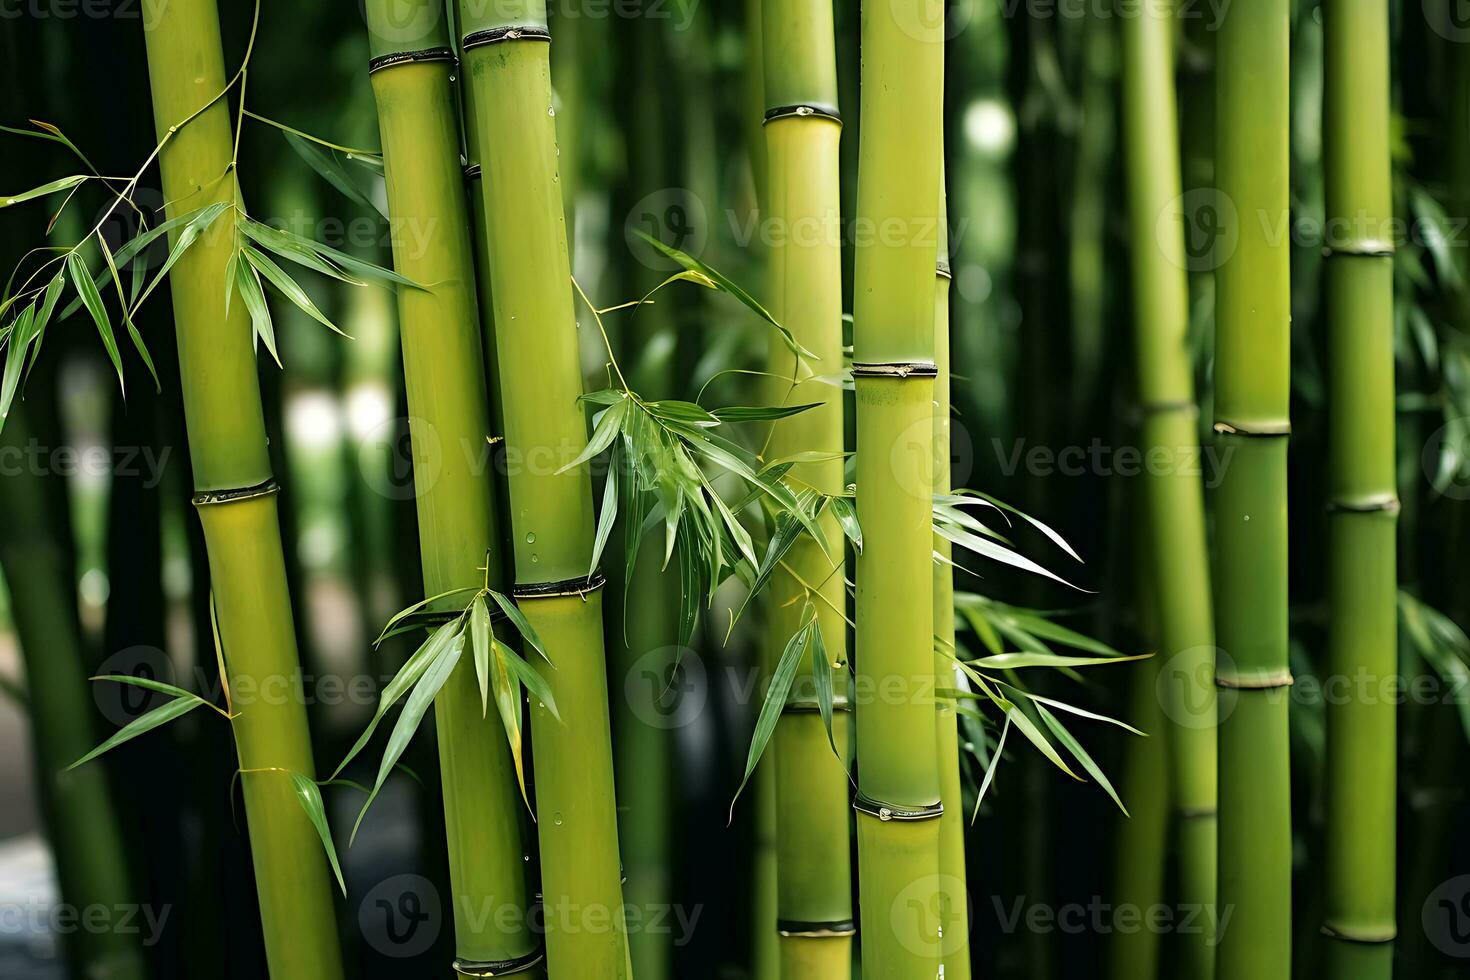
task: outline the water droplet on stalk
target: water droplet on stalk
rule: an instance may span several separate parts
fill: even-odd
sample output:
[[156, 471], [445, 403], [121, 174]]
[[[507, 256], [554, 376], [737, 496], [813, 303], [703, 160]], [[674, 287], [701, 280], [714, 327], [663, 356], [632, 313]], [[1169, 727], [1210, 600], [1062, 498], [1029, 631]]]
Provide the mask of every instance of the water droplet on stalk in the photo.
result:
[[558, 810], [554, 815], [553, 821], [556, 826], [561, 826], [564, 822], [562, 814]]

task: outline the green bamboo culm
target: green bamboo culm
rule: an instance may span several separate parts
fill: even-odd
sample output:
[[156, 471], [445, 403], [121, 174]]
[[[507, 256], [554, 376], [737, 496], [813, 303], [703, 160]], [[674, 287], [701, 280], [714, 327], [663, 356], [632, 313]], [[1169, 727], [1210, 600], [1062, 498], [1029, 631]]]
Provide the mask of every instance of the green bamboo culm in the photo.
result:
[[[965, 844], [966, 818], [961, 777], [958, 722], [955, 697], [937, 697], [937, 751], [943, 811], [940, 820], [939, 858], [943, 976], [947, 980], [967, 980], [971, 977], [968, 896]], [[947, 495], [952, 491], [951, 456], [951, 400], [949, 298], [951, 274], [948, 250], [947, 207], [941, 183], [934, 321], [936, 376], [933, 414], [934, 494]], [[957, 688], [960, 682], [954, 659], [956, 651], [955, 632], [953, 546], [948, 538], [935, 533], [932, 548], [941, 557], [932, 562], [936, 688]]]
[[517, 599], [556, 666], [544, 672], [562, 719], [541, 703], [532, 703], [532, 739], [548, 970], [553, 980], [629, 977], [631, 972], [622, 897], [601, 605], [602, 573], [589, 570], [594, 536], [591, 482], [587, 466], [563, 470], [587, 444], [571, 277], [559, 180], [545, 5], [537, 0], [465, 1], [459, 6], [464, 70], [470, 87], [479, 155], [506, 451]]
[[853, 367], [857, 421], [857, 508], [865, 540], [856, 562], [856, 685], [857, 827], [863, 976], [872, 980], [933, 980], [941, 965], [939, 836], [942, 809], [935, 713], [932, 535], [933, 402], [935, 390], [935, 291], [943, 83], [943, 8], [940, 0], [871, 0], [862, 7], [861, 120], [856, 238]]
[[1392, 975], [1395, 928], [1396, 752], [1396, 706], [1383, 692], [1397, 671], [1397, 632], [1395, 429], [1392, 203], [1390, 144], [1389, 9], [1368, 0], [1327, 0], [1324, 6], [1324, 156], [1328, 257], [1325, 268], [1328, 326], [1330, 529], [1328, 663], [1332, 677], [1353, 679], [1348, 699], [1330, 699], [1327, 706], [1326, 839], [1327, 846], [1324, 931], [1329, 936], [1328, 975], [1349, 980], [1386, 980]]
[[[239, 298], [226, 313], [225, 275], [234, 245], [227, 215], [180, 257], [169, 277], [176, 326], [183, 402], [199, 514], [202, 522], [225, 668], [231, 689], [282, 693], [234, 704], [234, 730], [269, 971], [273, 980], [337, 980], [343, 976], [333, 905], [331, 875], [317, 832], [296, 798], [289, 771], [315, 778], [277, 511], [277, 488], [270, 469], [250, 317]], [[226, 82], [215, 0], [145, 0], [143, 18], [156, 131], [169, 139], [160, 156], [163, 195], [171, 218], [221, 201], [239, 206], [229, 105], [221, 96]]]
[[[105, 766], [95, 764], [66, 771], [95, 745], [90, 721], [96, 710], [89, 693], [84, 642], [76, 606], [76, 587], [70, 556], [51, 532], [60, 523], [51, 516], [66, 503], [56, 500], [59, 478], [21, 471], [0, 478], [0, 511], [6, 515], [7, 530], [0, 538], [0, 562], [23, 658], [38, 792], [62, 901], [73, 907], [121, 909], [141, 900], [126, 860], [127, 852]], [[74, 929], [65, 938], [66, 958], [75, 976], [141, 980], [148, 976], [139, 936], [114, 929]], [[0, 446], [19, 455], [37, 437], [27, 419], [41, 400], [33, 395], [30, 404], [14, 407], [0, 432]]]
[[[399, 291], [398, 306], [413, 455], [423, 584], [426, 596], [482, 586], [505, 588], [505, 558], [497, 527], [496, 490], [491, 474], [476, 465], [491, 429], [466, 196], [460, 162], [460, 123], [454, 88], [455, 59], [443, 4], [435, 0], [369, 0], [366, 10], [370, 39], [370, 76], [378, 110], [396, 271], [426, 287]], [[462, 976], [498, 976], [519, 968], [524, 976], [541, 960], [540, 943], [530, 931], [518, 792], [512, 760], [499, 719], [486, 713], [471, 658], [463, 658], [434, 701], [455, 926], [456, 972]]]
[[[772, 312], [823, 365], [842, 362], [841, 235], [839, 188], [839, 146], [842, 127], [837, 108], [834, 16], [830, 0], [765, 0], [759, 12], [764, 63], [765, 221], [771, 229], [768, 298]], [[845, 758], [851, 738], [846, 685], [836, 688], [831, 742], [819, 709], [815, 679], [807, 662], [797, 676], [764, 765], [774, 766], [777, 870], [777, 903], [775, 928], [779, 936], [780, 976], [789, 980], [846, 980], [851, 976], [853, 935], [849, 827], [849, 788]], [[846, 593], [841, 528], [829, 508], [820, 518], [831, 553], [805, 535], [787, 551], [786, 570], [777, 571], [768, 600], [764, 655], [767, 669], [773, 669], [789, 639], [815, 616], [827, 658], [844, 678], [847, 659]], [[844, 492], [844, 433], [842, 392], [819, 381], [773, 381], [773, 401], [820, 406], [774, 424], [768, 450], [772, 459], [809, 451], [831, 455], [822, 461], [801, 464], [792, 471], [794, 478], [826, 494]], [[801, 369], [788, 346], [772, 342], [766, 370], [782, 379], [797, 379]]]
[[[1197, 408], [1188, 338], [1188, 280], [1182, 215], [1176, 214], [1182, 179], [1177, 135], [1173, 45], [1174, 15], [1170, 4], [1148, 5], [1120, 21], [1127, 202], [1131, 232], [1131, 275], [1143, 453], [1160, 453], [1172, 463], [1162, 470], [1150, 466], [1145, 489], [1152, 602], [1156, 610], [1160, 695], [1169, 699], [1160, 720], [1170, 727], [1165, 736], [1173, 817], [1171, 831], [1177, 843], [1178, 907], [1211, 910], [1216, 892], [1216, 820], [1217, 798], [1216, 692], [1210, 676], [1214, 639], [1202, 483], [1197, 470], [1186, 462], [1198, 458]], [[1178, 936], [1178, 970], [1192, 977], [1208, 980], [1214, 969], [1214, 915], [1199, 916], [1204, 927]], [[1157, 936], [1148, 930], [1118, 936], [1117, 947], [1134, 948], [1157, 944]]]
[[1218, 268], [1216, 299], [1216, 430], [1222, 455], [1229, 454], [1216, 495], [1217, 560], [1215, 598], [1218, 649], [1215, 675], [1218, 692], [1218, 909], [1232, 912], [1215, 952], [1219, 980], [1270, 980], [1290, 976], [1292, 840], [1289, 785], [1287, 563], [1287, 449], [1289, 438], [1290, 344], [1289, 238], [1279, 232], [1289, 221], [1289, 3], [1285, 0], [1243, 0], [1230, 8], [1217, 35], [1216, 171], [1222, 208], [1234, 210], [1235, 243]]

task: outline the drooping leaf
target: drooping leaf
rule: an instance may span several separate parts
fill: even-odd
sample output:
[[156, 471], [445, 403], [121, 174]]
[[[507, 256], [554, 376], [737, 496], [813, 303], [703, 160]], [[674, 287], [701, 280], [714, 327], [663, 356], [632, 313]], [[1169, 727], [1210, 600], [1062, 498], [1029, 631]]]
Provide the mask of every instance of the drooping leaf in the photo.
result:
[[829, 505], [845, 536], [851, 541], [856, 551], [861, 554], [863, 541], [861, 528], [858, 522], [855, 506], [850, 498], [841, 496], [835, 496], [830, 499]]
[[93, 319], [118, 376], [120, 389], [125, 390], [122, 364], [110, 318], [84, 261], [77, 252], [69, 252], [66, 261], [73, 283], [83, 304]]
[[315, 782], [299, 772], [291, 771], [289, 775], [298, 801], [317, 832], [342, 893], [346, 895], [345, 883], [331, 834], [319, 788]]
[[815, 693], [819, 709], [833, 753], [839, 760], [844, 758], [836, 745], [833, 728], [834, 722], [834, 706], [833, 665], [826, 649], [820, 622], [814, 619], [812, 638], [812, 663]]
[[555, 666], [544, 647], [538, 633], [516, 604], [509, 598], [493, 590], [489, 590], [489, 594], [501, 609], [523, 638], [551, 666]]
[[[787, 643], [774, 670], [757, 721], [748, 752], [743, 778], [735, 794], [736, 801], [752, 775], [783, 712], [796, 672], [812, 642], [812, 635], [816, 622], [814, 617], [794, 633]], [[731, 801], [732, 812], [735, 800]]]
[[343, 336], [347, 336], [320, 310], [300, 286], [273, 261], [263, 253], [250, 246], [242, 246], [242, 252], [247, 262], [298, 308], [333, 331]]
[[20, 379], [31, 345], [35, 339], [36, 306], [27, 307], [17, 318], [8, 336], [3, 374], [0, 378], [0, 419], [7, 418], [18, 388]]
[[1000, 734], [997, 746], [985, 770], [984, 776], [978, 790], [975, 807], [972, 817], [972, 825], [978, 818], [982, 801], [987, 791], [992, 784], [996, 770], [1001, 759], [1005, 743], [1011, 724], [1011, 716], [1007, 714]]
[[259, 342], [263, 343], [279, 367], [283, 367], [277, 351], [272, 317], [256, 272], [247, 262], [236, 260], [234, 264], [236, 287], [251, 318], [253, 336]]
[[474, 665], [482, 699], [482, 718], [488, 713], [490, 662], [492, 654], [492, 630], [489, 612], [483, 596], [477, 596], [472, 605], [470, 615], [470, 627]]
[[613, 404], [602, 413], [587, 444], [577, 457], [559, 469], [556, 473], [562, 473], [582, 465], [610, 446], [620, 433], [623, 420], [628, 412], [629, 400], [625, 398]]
[[788, 406], [734, 406], [712, 409], [711, 414], [721, 422], [740, 422], [773, 421], [789, 418], [819, 407], [822, 402]]
[[1056, 738], [1081, 765], [1084, 769], [1104, 790], [1113, 800], [1126, 817], [1129, 813], [1111, 783], [1101, 769], [1083, 747], [1056, 717], [1042, 705], [1038, 703], [1035, 707], [1039, 715]]
[[325, 180], [350, 199], [387, 220], [388, 215], [372, 198], [357, 185], [351, 176], [332, 155], [316, 144], [290, 132], [283, 132], [284, 137], [294, 150]]
[[617, 517], [619, 496], [618, 491], [618, 461], [616, 457], [607, 472], [601, 506], [599, 512], [591, 560], [588, 572], [589, 579], [598, 567], [600, 559]]
[[[161, 393], [162, 387], [153, 361], [137, 327], [124, 302], [121, 311], [123, 321], [135, 349], [145, 364], [154, 382], [156, 392]], [[96, 237], [108, 271], [120, 300], [123, 295], [123, 288], [114, 257], [107, 245], [105, 238], [99, 231]]]

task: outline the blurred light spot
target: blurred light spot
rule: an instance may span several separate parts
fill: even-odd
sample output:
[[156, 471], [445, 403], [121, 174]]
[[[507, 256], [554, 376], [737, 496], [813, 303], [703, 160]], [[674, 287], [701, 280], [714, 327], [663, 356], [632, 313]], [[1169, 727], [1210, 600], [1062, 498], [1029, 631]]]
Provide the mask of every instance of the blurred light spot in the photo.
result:
[[107, 574], [98, 568], [88, 569], [82, 576], [79, 585], [79, 590], [81, 597], [85, 604], [93, 606], [101, 606], [105, 604], [110, 594], [110, 584]]
[[970, 104], [964, 115], [964, 131], [968, 140], [977, 151], [993, 157], [1003, 156], [1009, 151], [1013, 142], [1015, 125], [1010, 109], [1001, 101], [993, 99], [979, 99]]
[[360, 442], [381, 431], [384, 425], [392, 416], [392, 397], [385, 384], [375, 381], [367, 381], [353, 386], [347, 393], [345, 407], [348, 428], [355, 441]]
[[990, 296], [992, 288], [992, 278], [984, 266], [977, 264], [967, 264], [960, 267], [957, 284], [961, 297], [967, 302], [976, 304], [984, 302]]
[[287, 426], [291, 439], [303, 448], [322, 449], [330, 446], [341, 439], [341, 421], [337, 403], [324, 391], [308, 391], [289, 396], [286, 408]]

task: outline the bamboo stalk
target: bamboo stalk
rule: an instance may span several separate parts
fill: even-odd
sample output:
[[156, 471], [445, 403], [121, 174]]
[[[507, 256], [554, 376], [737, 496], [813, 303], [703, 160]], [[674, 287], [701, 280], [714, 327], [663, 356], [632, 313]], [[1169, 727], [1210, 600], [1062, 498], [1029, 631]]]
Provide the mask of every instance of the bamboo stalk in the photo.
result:
[[[839, 364], [842, 358], [839, 169], [840, 120], [838, 116], [833, 11], [829, 0], [766, 0], [759, 12], [762, 33], [765, 167], [764, 219], [771, 230], [768, 300], [772, 311], [823, 364]], [[770, 766], [774, 766], [777, 899], [775, 930], [778, 934], [780, 975], [786, 978], [849, 978], [853, 933], [846, 754], [850, 737], [845, 684], [834, 695], [833, 743], [829, 742], [809, 664], [802, 666], [774, 736]], [[787, 566], [772, 582], [764, 641], [767, 670], [773, 669], [790, 638], [815, 614], [829, 661], [840, 666], [847, 662], [845, 570], [839, 543], [829, 556], [815, 540], [804, 536], [787, 552]], [[768, 450], [772, 458], [805, 451], [835, 454], [831, 459], [795, 466], [792, 477], [824, 493], [841, 494], [844, 488], [842, 393], [831, 386], [811, 381], [796, 386], [773, 380], [775, 402], [818, 403], [820, 407], [774, 424]], [[766, 369], [783, 379], [795, 379], [801, 369], [788, 347], [773, 340]], [[820, 517], [828, 542], [841, 543], [843, 534], [830, 510]], [[821, 597], [809, 596], [803, 581], [817, 587]]]
[[[371, 0], [366, 9], [371, 45], [370, 76], [378, 108], [396, 271], [428, 288], [399, 291], [398, 306], [414, 459], [420, 554], [426, 596], [482, 585], [504, 588], [506, 562], [497, 526], [496, 489], [490, 474], [477, 466], [490, 426], [466, 196], [460, 164], [460, 124], [453, 84], [455, 61], [443, 4], [424, 0], [407, 9], [400, 0]], [[453, 902], [457, 975], [497, 975], [541, 961], [540, 945], [529, 929], [519, 802], [512, 761], [497, 718], [485, 712], [472, 662], [464, 657], [434, 702]]]
[[863, 976], [885, 980], [931, 980], [940, 969], [939, 904], [939, 826], [941, 789], [935, 738], [932, 537], [933, 401], [936, 377], [934, 317], [943, 79], [942, 6], [937, 0], [884, 1], [864, 6], [855, 289], [854, 373], [856, 390], [858, 511], [865, 544], [857, 559], [856, 652], [857, 821]]
[[1334, 939], [1327, 948], [1331, 976], [1386, 979], [1392, 975], [1395, 930], [1396, 706], [1383, 687], [1397, 672], [1396, 492], [1393, 327], [1393, 242], [1384, 237], [1393, 215], [1390, 158], [1389, 12], [1385, 5], [1358, 0], [1330, 0], [1324, 5], [1325, 65], [1324, 108], [1327, 262], [1330, 493], [1329, 662], [1332, 677], [1353, 679], [1350, 699], [1328, 701], [1325, 933]]
[[[1198, 458], [1197, 412], [1188, 339], [1188, 283], [1182, 223], [1159, 225], [1180, 196], [1181, 180], [1174, 88], [1173, 9], [1159, 4], [1121, 21], [1123, 105], [1137, 366], [1144, 455], [1161, 450], [1170, 461]], [[1216, 692], [1208, 679], [1214, 640], [1202, 486], [1196, 470], [1175, 464], [1163, 471], [1149, 467], [1146, 488], [1150, 572], [1168, 705], [1158, 720], [1166, 726], [1173, 833], [1178, 842], [1178, 901], [1181, 909], [1213, 909], [1216, 885]], [[1181, 935], [1179, 970], [1206, 980], [1214, 973], [1214, 915], [1200, 917], [1207, 927]]]
[[1282, 0], [1247, 0], [1232, 7], [1218, 34], [1217, 177], [1221, 194], [1235, 209], [1239, 234], [1234, 251], [1217, 270], [1216, 430], [1221, 448], [1232, 455], [1222, 474], [1216, 501], [1218, 564], [1216, 589], [1219, 787], [1218, 908], [1233, 915], [1216, 948], [1216, 970], [1221, 980], [1284, 978], [1290, 974], [1292, 842], [1289, 786], [1287, 567], [1287, 458], [1290, 381], [1290, 315], [1289, 240], [1281, 231], [1289, 217], [1289, 4]]
[[[937, 698], [937, 747], [943, 812], [940, 818], [939, 860], [941, 905], [940, 914], [944, 980], [967, 980], [971, 977], [968, 894], [965, 842], [965, 819], [961, 779], [958, 722], [954, 698]], [[934, 494], [948, 495], [951, 491], [951, 397], [949, 295], [951, 275], [948, 251], [947, 206], [942, 184], [938, 230], [940, 244], [936, 266], [935, 347], [937, 372], [934, 403]], [[955, 636], [953, 545], [948, 538], [935, 533], [932, 545], [940, 557], [933, 562], [933, 601], [936, 686], [958, 688]]]
[[[180, 257], [169, 278], [177, 329], [184, 409], [196, 491], [195, 503], [203, 526], [226, 671], [232, 689], [262, 692], [247, 703], [236, 704], [233, 721], [269, 970], [274, 980], [331, 980], [342, 976], [328, 866], [317, 833], [295, 797], [288, 770], [315, 778], [277, 511], [277, 486], [270, 471], [250, 319], [242, 301], [225, 313], [225, 272], [234, 244], [226, 218]], [[159, 158], [169, 216], [220, 202], [239, 204], [228, 103], [217, 98], [226, 86], [217, 10], [212, 0], [147, 0], [143, 16], [156, 131], [173, 135]]]
[[631, 974], [622, 900], [601, 609], [601, 574], [588, 574], [593, 540], [591, 482], [586, 466], [559, 472], [587, 442], [565, 225], [559, 182], [545, 6], [541, 0], [513, 0], [487, 5], [465, 1], [460, 6], [462, 46], [479, 144], [505, 433], [517, 596], [555, 665], [546, 677], [563, 719], [558, 721], [543, 704], [533, 704], [531, 716], [548, 965], [552, 978], [624, 978]]
[[[89, 720], [95, 713], [88, 690], [85, 648], [75, 602], [76, 587], [65, 545], [49, 532], [56, 527], [55, 508], [65, 506], [65, 490], [37, 473], [20, 472], [0, 478], [0, 510], [6, 515], [7, 532], [0, 536], [0, 558], [25, 671], [38, 792], [62, 901], [78, 911], [94, 908], [120, 909], [142, 900], [128, 869], [125, 845], [105, 767], [97, 765], [65, 771], [95, 745]], [[65, 939], [67, 958], [76, 975], [141, 980], [149, 974], [137, 937], [115, 929], [75, 929]], [[20, 452], [37, 436], [27, 423], [31, 408], [46, 402], [33, 391], [29, 405], [12, 411], [0, 433], [0, 445]]]

